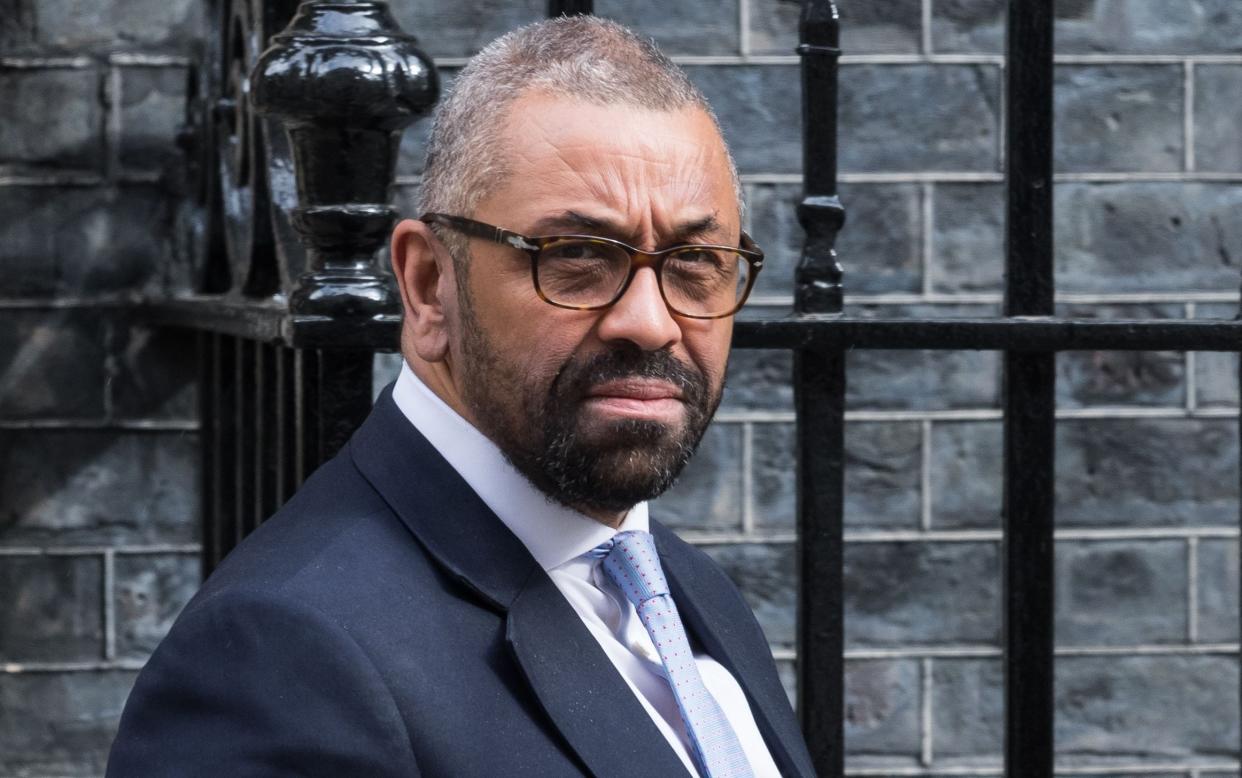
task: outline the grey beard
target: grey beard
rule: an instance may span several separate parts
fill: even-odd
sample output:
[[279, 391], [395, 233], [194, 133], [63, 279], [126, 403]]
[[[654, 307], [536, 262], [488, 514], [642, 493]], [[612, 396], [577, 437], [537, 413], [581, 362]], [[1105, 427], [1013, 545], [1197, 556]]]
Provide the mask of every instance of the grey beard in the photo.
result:
[[[510, 463], [550, 499], [580, 511], [620, 512], [658, 496], [671, 487], [696, 449], [719, 402], [719, 393], [713, 399], [705, 378], [665, 352], [645, 352], [633, 346], [622, 346], [596, 356], [585, 363], [569, 362], [560, 370], [540, 408], [526, 414], [528, 420], [542, 419], [535, 441], [524, 440], [506, 419], [496, 418], [492, 406], [481, 410], [481, 421], [487, 421], [495, 440]], [[680, 389], [687, 412], [685, 426], [677, 435], [659, 421], [619, 420], [608, 427], [608, 438], [599, 442], [584, 441], [577, 431], [577, 408], [592, 385], [629, 377], [657, 378], [671, 382]]]
[[[550, 424], [545, 424], [544, 435], [548, 446], [533, 459], [532, 469], [540, 474], [542, 483], [535, 483], [551, 498], [570, 507], [611, 512], [624, 511], [639, 503], [659, 496], [671, 487], [696, 449], [703, 431], [698, 431], [691, 440], [687, 439], [694, 430], [690, 429], [680, 439], [664, 442], [660, 440], [665, 434], [662, 426], [651, 422], [631, 421], [618, 424], [617, 443], [606, 450], [582, 443], [572, 429], [549, 429]], [[628, 477], [618, 477], [621, 472], [630, 473]]]

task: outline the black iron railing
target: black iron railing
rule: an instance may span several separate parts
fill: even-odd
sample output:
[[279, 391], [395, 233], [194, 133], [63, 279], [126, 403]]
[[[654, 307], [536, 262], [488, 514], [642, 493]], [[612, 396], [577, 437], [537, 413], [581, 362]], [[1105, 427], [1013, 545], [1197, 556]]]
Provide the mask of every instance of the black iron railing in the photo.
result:
[[[152, 318], [201, 332], [204, 569], [209, 572], [228, 550], [287, 498], [307, 474], [340, 446], [370, 408], [372, 354], [396, 349], [400, 309], [372, 263], [395, 215], [389, 204], [398, 129], [425, 112], [435, 100], [435, 71], [377, 2], [338, 5], [327, 25], [320, 0], [303, 3], [295, 18], [291, 4], [269, 1], [260, 15], [245, 0], [215, 0], [219, 38], [208, 47], [190, 113], [197, 129], [186, 137], [203, 176], [189, 222], [201, 248], [196, 293], [151, 305]], [[794, 316], [736, 324], [735, 347], [792, 350], [798, 431], [799, 709], [817, 769], [824, 776], [843, 775], [843, 510], [845, 351], [852, 349], [976, 349], [1004, 351], [1006, 775], [1051, 776], [1053, 767], [1053, 545], [1054, 369], [1056, 352], [1075, 350], [1242, 350], [1242, 321], [1111, 321], [1053, 318], [1052, 168], [1053, 0], [1010, 0], [1006, 60], [1006, 288], [1004, 317], [979, 319], [858, 319], [842, 314], [842, 274], [832, 246], [845, 217], [836, 190], [838, 15], [832, 0], [806, 0], [800, 26], [803, 88], [804, 194], [797, 211], [807, 237], [797, 276]], [[359, 61], [371, 58], [405, 74], [401, 87], [377, 82], [344, 59], [329, 68], [307, 54], [319, 47], [343, 46]], [[550, 0], [548, 14], [591, 12], [590, 0]], [[399, 105], [358, 95], [400, 94]], [[255, 40], [275, 43], [260, 60]]]

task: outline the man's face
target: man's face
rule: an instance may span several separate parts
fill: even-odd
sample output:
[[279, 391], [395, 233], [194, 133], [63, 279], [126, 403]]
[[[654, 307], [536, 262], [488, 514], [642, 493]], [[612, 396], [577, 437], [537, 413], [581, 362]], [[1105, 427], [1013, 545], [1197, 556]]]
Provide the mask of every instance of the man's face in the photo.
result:
[[[640, 270], [621, 300], [603, 311], [575, 311], [554, 307], [539, 299], [532, 284], [529, 255], [509, 247], [472, 240], [467, 272], [457, 278], [459, 320], [450, 324], [450, 357], [461, 395], [479, 427], [537, 487], [556, 500], [598, 517], [614, 516], [668, 488], [693, 451], [720, 400], [733, 320], [696, 320], [676, 316], [665, 307], [652, 269]], [[502, 187], [480, 203], [471, 217], [526, 235], [589, 234], [606, 236], [648, 251], [687, 242], [738, 245], [739, 208], [723, 144], [710, 119], [700, 111], [654, 112], [627, 106], [600, 106], [533, 93], [519, 100], [509, 112], [505, 145], [509, 167]]]

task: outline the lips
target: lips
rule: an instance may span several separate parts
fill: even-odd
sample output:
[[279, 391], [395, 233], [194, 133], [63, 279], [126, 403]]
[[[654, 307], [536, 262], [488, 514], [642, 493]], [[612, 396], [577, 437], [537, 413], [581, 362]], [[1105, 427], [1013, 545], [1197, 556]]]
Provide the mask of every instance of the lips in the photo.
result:
[[673, 421], [679, 419], [683, 413], [684, 405], [680, 388], [665, 381], [649, 379], [625, 379], [609, 381], [592, 386], [587, 392], [586, 406], [606, 416], [655, 421]]
[[587, 392], [587, 398], [592, 399], [626, 399], [638, 401], [682, 400], [682, 392], [680, 388], [666, 381], [647, 379], [624, 379], [609, 381], [592, 386]]

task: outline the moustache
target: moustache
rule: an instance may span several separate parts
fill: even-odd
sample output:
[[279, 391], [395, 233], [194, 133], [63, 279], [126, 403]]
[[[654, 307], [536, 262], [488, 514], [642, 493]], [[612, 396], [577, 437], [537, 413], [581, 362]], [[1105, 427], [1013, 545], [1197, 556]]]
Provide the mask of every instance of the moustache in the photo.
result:
[[671, 383], [681, 391], [683, 402], [692, 407], [697, 406], [707, 393], [707, 381], [701, 372], [685, 364], [666, 351], [645, 351], [637, 349], [612, 349], [595, 355], [584, 361], [566, 363], [553, 383], [553, 395], [560, 397], [585, 397], [592, 386], [610, 381], [637, 378], [662, 380]]

